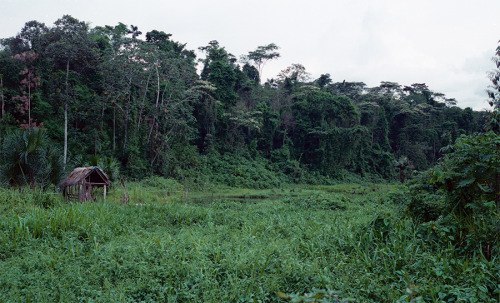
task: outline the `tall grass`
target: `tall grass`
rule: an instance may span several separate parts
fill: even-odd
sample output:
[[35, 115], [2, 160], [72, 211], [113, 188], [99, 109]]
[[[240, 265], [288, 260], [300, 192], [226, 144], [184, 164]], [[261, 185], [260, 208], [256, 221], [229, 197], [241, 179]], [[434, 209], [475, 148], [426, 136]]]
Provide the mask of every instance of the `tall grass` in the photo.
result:
[[[264, 192], [274, 199], [246, 199], [216, 198], [199, 203], [184, 197], [185, 188], [177, 187], [179, 194], [163, 195], [148, 189], [164, 190], [164, 185], [141, 183], [127, 186], [130, 202], [122, 205], [119, 199], [125, 188], [116, 188], [106, 202], [88, 203], [63, 203], [55, 198], [45, 205], [36, 202], [40, 197], [16, 191], [0, 190], [0, 302], [77, 302], [277, 302], [315, 296], [323, 288], [332, 302], [354, 301], [369, 302], [417, 301], [442, 302], [498, 302], [499, 259], [488, 261], [480, 256], [468, 259], [458, 256], [451, 247], [431, 246], [423, 240], [419, 230], [410, 220], [399, 217], [398, 205], [383, 202], [381, 188], [368, 186], [343, 186], [292, 189]], [[169, 183], [169, 189], [177, 186]]]

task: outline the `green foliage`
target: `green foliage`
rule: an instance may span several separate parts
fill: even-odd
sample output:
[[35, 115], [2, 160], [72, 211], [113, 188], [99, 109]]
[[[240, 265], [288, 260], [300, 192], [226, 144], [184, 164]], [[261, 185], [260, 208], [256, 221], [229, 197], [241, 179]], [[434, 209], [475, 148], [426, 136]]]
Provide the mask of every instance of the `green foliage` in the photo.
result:
[[288, 178], [280, 170], [274, 170], [268, 161], [264, 159], [260, 159], [254, 160], [249, 157], [227, 154], [221, 155], [213, 153], [209, 155], [200, 157], [200, 167], [189, 172], [189, 181], [195, 186], [200, 186], [212, 184], [218, 184], [236, 187], [260, 189], [280, 187], [281, 184], [289, 182]]
[[358, 114], [350, 99], [343, 97], [336, 97], [326, 92], [312, 90], [314, 91], [305, 92], [305, 96], [299, 95], [293, 107], [297, 126], [297, 138], [294, 145], [297, 154], [309, 154], [305, 157], [304, 162], [311, 165], [314, 170], [318, 170], [326, 175], [333, 176], [337, 176], [340, 169], [349, 167], [352, 162], [352, 158], [356, 153], [353, 151], [357, 148], [361, 137], [365, 129], [358, 127], [354, 127], [358, 119]]
[[294, 303], [302, 302], [307, 303], [336, 303], [355, 302], [355, 299], [341, 299], [339, 291], [328, 290], [318, 289], [313, 289], [312, 291], [307, 293], [301, 294], [285, 294], [279, 291], [277, 294], [279, 297]]
[[4, 183], [12, 186], [29, 185], [33, 188], [37, 185], [46, 186], [49, 184], [57, 185], [63, 176], [63, 163], [60, 150], [49, 143], [48, 138], [44, 129], [34, 128], [26, 130], [18, 130], [11, 133], [0, 139], [0, 180]]
[[117, 160], [112, 157], [102, 157], [98, 155], [89, 155], [87, 159], [86, 163], [78, 165], [81, 166], [97, 166], [103, 170], [107, 175], [112, 182], [117, 181], [120, 173], [119, 166], [119, 162], [118, 164]]
[[[55, 146], [63, 146], [63, 161], [70, 166], [68, 155], [106, 155], [105, 171], [116, 180], [119, 166], [123, 177], [137, 179], [158, 175], [185, 180], [196, 174], [203, 176], [206, 165], [199, 161], [199, 156], [225, 156], [237, 159], [241, 154], [259, 163], [254, 174], [262, 172], [263, 178], [258, 186], [245, 181], [220, 181], [226, 184], [259, 187], [268, 182], [270, 176], [266, 170], [278, 175], [275, 181], [318, 183], [345, 178], [388, 179], [409, 177], [410, 165], [402, 169], [394, 169], [394, 160], [407, 159], [416, 170], [425, 170], [436, 163], [443, 147], [453, 143], [459, 136], [481, 130], [487, 119], [484, 113], [456, 107], [454, 101], [420, 83], [404, 86], [394, 82], [383, 81], [378, 86], [369, 88], [362, 82], [334, 82], [328, 73], [311, 82], [305, 67], [298, 63], [292, 64], [261, 86], [262, 69], [266, 62], [279, 58], [278, 46], [273, 43], [259, 46], [239, 60], [215, 40], [200, 48], [204, 55], [197, 60], [194, 52], [185, 48], [186, 44], [171, 40], [172, 34], [154, 29], [146, 32], [145, 39], [137, 39], [142, 33], [137, 27], [124, 24], [91, 27], [86, 23], [66, 14], [50, 26], [34, 21], [27, 22], [18, 36], [1, 40], [0, 65], [2, 105], [6, 108], [0, 122], [0, 131], [8, 131], [22, 126], [27, 117], [21, 105], [15, 98], [23, 84], [19, 76], [24, 66], [16, 59], [31, 53], [33, 58], [29, 68], [40, 76], [40, 83], [32, 94], [31, 119], [46, 128]], [[493, 85], [489, 92], [493, 104], [497, 103], [497, 71], [490, 74]], [[490, 129], [498, 119], [493, 114], [490, 119]], [[201, 62], [201, 74], [197, 74], [196, 62]]]
[[[51, 205], [37, 202], [41, 194], [24, 191], [0, 189], [0, 301], [121, 301], [218, 302], [223, 301], [310, 302], [383, 302], [387, 301], [414, 302], [421, 301], [454, 302], [459, 301], [498, 302], [497, 276], [500, 272], [499, 262], [489, 262], [479, 256], [463, 258], [450, 247], [423, 241], [418, 227], [409, 220], [398, 216], [398, 205], [384, 203], [383, 194], [392, 186], [343, 184], [334, 186], [310, 186], [268, 191], [282, 197], [241, 200], [228, 197], [194, 203], [173, 190], [165, 197], [164, 187], [173, 188], [180, 185], [171, 179], [152, 178], [136, 184], [125, 184], [131, 199], [127, 205], [120, 205], [119, 197], [124, 189], [115, 187], [105, 203], [59, 203], [56, 197]], [[325, 207], [324, 201], [334, 201], [346, 208]], [[442, 225], [433, 229], [444, 231]]]
[[479, 254], [488, 260], [492, 260], [493, 256], [498, 254], [500, 248], [498, 237], [500, 223], [499, 214], [499, 183], [500, 168], [498, 164], [500, 159], [500, 136], [492, 132], [460, 137], [452, 146], [447, 147], [448, 153], [439, 162], [436, 166], [421, 175], [411, 183], [409, 187], [391, 196], [394, 202], [404, 203], [407, 208], [407, 214], [417, 222], [421, 223], [420, 232], [423, 238], [430, 243], [436, 243], [440, 245], [453, 246], [457, 253], [469, 256]]
[[464, 253], [470, 253], [480, 248], [484, 256], [489, 259], [500, 251], [500, 244], [498, 238], [500, 230], [500, 219], [499, 215], [500, 207], [500, 136], [492, 132], [459, 138], [454, 145], [449, 148], [450, 152], [440, 161], [438, 165], [429, 171], [430, 181], [443, 191], [445, 196], [444, 200], [446, 206], [444, 214], [446, 216], [440, 223], [448, 227], [451, 231], [446, 231], [451, 242], [458, 246]]
[[421, 175], [415, 179], [412, 180], [408, 187], [392, 192], [388, 197], [391, 202], [395, 204], [400, 204], [405, 206], [405, 211], [407, 216], [412, 218], [417, 222], [422, 223], [437, 220], [442, 215], [445, 205], [442, 192], [433, 192], [432, 186], [428, 185]]
[[168, 179], [156, 176], [152, 176], [152, 177], [144, 179], [140, 182], [142, 185], [155, 188], [158, 189], [170, 189], [176, 191], [183, 191], [184, 189], [183, 185], [182, 185], [177, 181], [173, 179]]
[[98, 166], [106, 173], [109, 178], [111, 182], [117, 181], [120, 175], [120, 165], [118, 161], [115, 158], [111, 157], [102, 157], [98, 163], [97, 166]]
[[[170, 40], [171, 34], [152, 29], [142, 41], [138, 27], [121, 24], [90, 29], [88, 25], [66, 14], [50, 28], [35, 21], [28, 22], [17, 37], [2, 40], [0, 50], [1, 97], [7, 113], [1, 117], [0, 131], [16, 130], [25, 118], [14, 98], [18, 93], [20, 64], [12, 58], [31, 51], [36, 59], [33, 64], [42, 79], [33, 97], [33, 120], [43, 124], [49, 132], [36, 129], [15, 131], [0, 139], [0, 182], [18, 189], [0, 190], [0, 301], [89, 301], [250, 302], [287, 300], [301, 302], [394, 302], [498, 302], [499, 206], [498, 71], [490, 74], [493, 85], [488, 93], [495, 108], [488, 121], [492, 132], [477, 134], [488, 119], [485, 114], [455, 107], [456, 102], [420, 83], [404, 86], [390, 81], [369, 89], [363, 82], [333, 82], [328, 73], [311, 82], [304, 66], [295, 63], [261, 86], [262, 67], [266, 61], [280, 57], [275, 44], [259, 47], [245, 57], [241, 68], [236, 58], [215, 40], [200, 49], [205, 53], [201, 75], [196, 74], [195, 54], [181, 43]], [[100, 166], [115, 181], [121, 168], [125, 177], [142, 180], [113, 187], [106, 202], [67, 204], [46, 188], [60, 180], [67, 146], [75, 164]], [[385, 198], [381, 195], [389, 186], [363, 182], [397, 177], [408, 184]], [[329, 185], [341, 179], [366, 185]], [[297, 187], [289, 189], [289, 183], [320, 184]], [[439, 164], [423, 174], [413, 174], [413, 169], [423, 170]], [[55, 147], [64, 143], [64, 155]], [[211, 192], [192, 193], [201, 188]], [[247, 188], [229, 190], [225, 186]], [[449, 153], [438, 162], [444, 151]]]
[[444, 158], [440, 160], [439, 164], [429, 171], [430, 178], [430, 182], [433, 183], [445, 192], [448, 210], [448, 212], [460, 215], [475, 215], [490, 214], [493, 210], [498, 213], [500, 205], [500, 136], [492, 131], [487, 133], [461, 137], [447, 150], [451, 151]]
[[282, 201], [285, 203], [289, 203], [298, 207], [298, 208], [305, 209], [311, 208], [315, 209], [344, 210], [347, 208], [348, 199], [343, 195], [327, 194], [329, 195], [320, 194], [316, 194], [310, 196], [298, 198], [286, 198]]
[[120, 176], [120, 164], [115, 158], [98, 155], [78, 155], [70, 160], [69, 165], [70, 169], [76, 167], [80, 167], [97, 166], [103, 170], [112, 182], [114, 182], [118, 180]]
[[490, 105], [493, 106], [493, 110], [488, 119], [488, 128], [498, 134], [500, 133], [500, 42], [498, 46], [497, 46], [495, 55], [492, 59], [495, 64], [496, 69], [490, 72], [488, 76], [492, 83], [487, 92], [490, 99]]
[[22, 187], [14, 190], [0, 187], [0, 211], [3, 212], [11, 211], [18, 214], [25, 212], [30, 210], [32, 206], [47, 209], [61, 206], [62, 201], [61, 197], [57, 193], [37, 187], [33, 189], [30, 189], [26, 187]]
[[489, 117], [488, 122], [488, 129], [498, 134], [500, 133], [500, 105], [499, 107], [498, 104]]
[[247, 56], [243, 56], [243, 61], [252, 61], [258, 70], [259, 76], [257, 80], [262, 78], [262, 71], [263, 67], [267, 61], [275, 59], [280, 57], [280, 54], [276, 51], [280, 48], [273, 43], [264, 46], [260, 46], [255, 50], [249, 52]]

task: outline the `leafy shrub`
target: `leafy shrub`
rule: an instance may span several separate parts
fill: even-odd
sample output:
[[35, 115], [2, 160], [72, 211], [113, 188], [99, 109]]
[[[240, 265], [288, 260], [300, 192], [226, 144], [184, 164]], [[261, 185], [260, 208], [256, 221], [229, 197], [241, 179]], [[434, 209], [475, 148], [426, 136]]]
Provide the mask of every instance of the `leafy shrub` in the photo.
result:
[[281, 187], [281, 183], [288, 183], [289, 180], [282, 172], [274, 170], [267, 160], [260, 158], [255, 160], [239, 155], [227, 153], [223, 155], [214, 153], [208, 156], [202, 156], [200, 162], [200, 166], [191, 170], [186, 174], [188, 182], [193, 186], [204, 187], [211, 184], [217, 184], [244, 188], [263, 189]]
[[471, 253], [480, 247], [482, 251], [486, 251], [485, 257], [489, 258], [500, 252], [498, 237], [500, 230], [500, 219], [499, 215], [500, 205], [500, 135], [490, 132], [467, 136], [457, 139], [456, 143], [448, 148], [449, 153], [433, 168], [429, 172], [429, 181], [437, 186], [444, 194], [446, 220], [442, 220], [454, 228], [453, 242], [465, 252]]
[[415, 179], [408, 181], [407, 186], [392, 192], [386, 197], [390, 202], [404, 206], [406, 215], [418, 222], [427, 222], [438, 219], [442, 215], [444, 207], [444, 202], [442, 193], [436, 191], [433, 185], [429, 184], [425, 179], [425, 175], [418, 175]]
[[493, 211], [498, 213], [500, 205], [500, 135], [491, 132], [467, 136], [463, 136], [457, 140], [455, 144], [446, 149], [449, 153], [433, 168], [429, 172], [430, 176], [430, 182], [437, 185], [446, 194], [447, 210], [450, 213], [469, 215], [476, 215], [481, 214], [490, 215]]
[[492, 132], [459, 137], [455, 144], [446, 148], [447, 153], [435, 167], [430, 169], [411, 182], [407, 188], [391, 195], [391, 200], [401, 202], [407, 206], [407, 215], [421, 223], [421, 233], [425, 239], [445, 246], [452, 244], [458, 253], [471, 255], [480, 250], [488, 260], [500, 251], [498, 236], [500, 232], [499, 202], [500, 193], [500, 136]]

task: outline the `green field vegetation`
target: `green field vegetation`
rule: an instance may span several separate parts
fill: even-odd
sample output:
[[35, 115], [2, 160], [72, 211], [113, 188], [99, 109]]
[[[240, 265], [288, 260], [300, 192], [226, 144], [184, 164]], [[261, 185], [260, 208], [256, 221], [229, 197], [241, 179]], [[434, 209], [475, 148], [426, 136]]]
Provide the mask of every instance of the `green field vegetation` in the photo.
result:
[[[385, 81], [374, 87], [324, 74], [313, 80], [302, 64], [293, 64], [271, 79], [261, 79], [262, 62], [279, 58], [278, 46], [271, 42], [238, 58], [215, 40], [199, 48], [201, 57], [163, 31], [151, 30], [142, 38], [137, 26], [122, 24], [92, 27], [66, 14], [51, 26], [29, 20], [17, 35], [0, 41], [0, 302], [437, 302], [500, 302], [500, 81], [500, 44], [495, 50], [487, 95], [493, 112], [457, 108], [457, 101], [419, 82], [408, 85]], [[61, 181], [74, 167], [98, 166], [109, 176], [112, 186], [106, 200], [82, 203], [66, 203], [59, 195]]]
[[305, 300], [311, 302], [323, 298], [324, 302], [498, 302], [500, 268], [496, 255], [488, 261], [479, 249], [465, 256], [458, 254], [454, 246], [428, 238], [430, 234], [441, 235], [440, 227], [419, 225], [403, 214], [405, 208], [398, 197], [406, 188], [383, 184], [341, 184], [326, 186], [299, 185], [267, 190], [250, 190], [223, 188], [200, 192], [187, 192], [186, 187], [170, 179], [152, 178], [113, 189], [105, 202], [63, 203], [58, 196], [37, 191], [0, 189], [0, 302], [115, 302], [281, 302]]

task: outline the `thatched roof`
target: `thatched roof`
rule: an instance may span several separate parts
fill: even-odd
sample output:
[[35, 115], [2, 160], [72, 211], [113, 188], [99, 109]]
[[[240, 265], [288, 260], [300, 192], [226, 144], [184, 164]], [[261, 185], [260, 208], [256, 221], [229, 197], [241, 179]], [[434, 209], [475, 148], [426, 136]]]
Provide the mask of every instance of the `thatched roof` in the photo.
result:
[[89, 167], [78, 167], [72, 170], [67, 177], [61, 184], [62, 189], [63, 188], [80, 184], [84, 180], [86, 180], [92, 184], [103, 186], [104, 185], [110, 186], [110, 181], [108, 177], [99, 167], [95, 166]]

